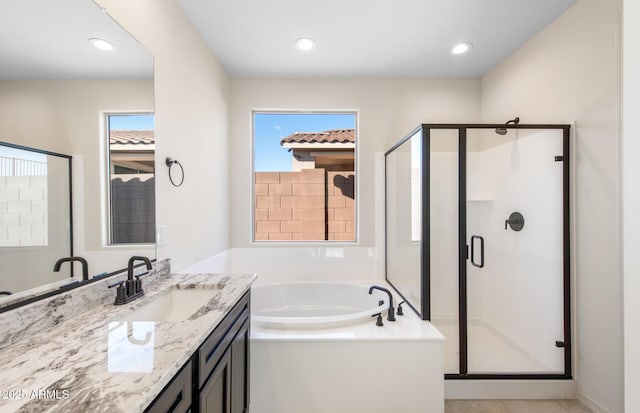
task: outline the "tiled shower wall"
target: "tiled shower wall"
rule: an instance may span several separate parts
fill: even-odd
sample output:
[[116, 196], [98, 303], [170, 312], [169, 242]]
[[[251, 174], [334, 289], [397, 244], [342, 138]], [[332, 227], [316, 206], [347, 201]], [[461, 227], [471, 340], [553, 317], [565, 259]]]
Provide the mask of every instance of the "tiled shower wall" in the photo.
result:
[[47, 218], [47, 176], [0, 176], [0, 247], [33, 246], [44, 246], [48, 245]]

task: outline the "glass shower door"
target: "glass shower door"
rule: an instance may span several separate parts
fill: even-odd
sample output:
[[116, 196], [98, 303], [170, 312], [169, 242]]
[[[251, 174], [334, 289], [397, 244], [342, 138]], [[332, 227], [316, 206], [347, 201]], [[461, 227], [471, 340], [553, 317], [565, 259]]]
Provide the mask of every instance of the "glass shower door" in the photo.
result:
[[386, 214], [385, 218], [386, 222], [386, 279], [401, 295], [403, 300], [423, 319], [427, 317], [428, 298], [423, 295], [422, 236], [423, 225], [422, 212], [422, 184], [423, 168], [422, 129], [418, 128], [395, 147], [386, 153], [385, 159], [386, 181], [385, 193]]
[[460, 341], [459, 314], [459, 275], [459, 133], [458, 129], [430, 129], [428, 136], [429, 172], [429, 199], [428, 212], [429, 224], [428, 263], [430, 287], [431, 323], [445, 336], [444, 355], [444, 374], [457, 374], [460, 369], [460, 354], [464, 352], [465, 341]]
[[564, 253], [563, 140], [563, 130], [514, 129], [504, 130], [499, 135], [494, 129], [468, 129], [466, 139], [466, 234], [467, 258], [465, 279], [466, 285], [466, 326], [467, 348], [466, 360], [461, 367], [461, 374], [561, 374], [565, 372], [564, 287]]

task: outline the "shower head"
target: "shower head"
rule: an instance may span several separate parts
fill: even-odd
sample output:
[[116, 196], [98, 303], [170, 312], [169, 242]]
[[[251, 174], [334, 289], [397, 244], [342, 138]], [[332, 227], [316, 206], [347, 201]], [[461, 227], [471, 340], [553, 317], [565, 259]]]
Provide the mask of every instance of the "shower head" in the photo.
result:
[[[506, 135], [507, 133], [507, 129], [505, 128], [496, 128], [495, 131], [496, 134], [501, 135]], [[515, 124], [513, 125], [518, 125], [519, 123], [519, 117], [515, 117], [515, 118], [506, 122], [505, 125], [509, 125], [511, 123]]]

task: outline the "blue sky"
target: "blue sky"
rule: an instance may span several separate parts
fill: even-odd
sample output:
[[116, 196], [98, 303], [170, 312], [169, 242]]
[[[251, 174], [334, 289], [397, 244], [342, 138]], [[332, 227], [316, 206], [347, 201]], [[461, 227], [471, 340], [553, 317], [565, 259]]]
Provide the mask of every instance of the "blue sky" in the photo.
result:
[[117, 130], [154, 130], [154, 118], [153, 114], [143, 114], [139, 115], [109, 115], [109, 123], [110, 129]]
[[319, 113], [309, 114], [275, 113], [254, 113], [254, 170], [257, 172], [292, 171], [291, 153], [279, 145], [281, 139], [295, 132], [319, 132], [332, 129], [355, 129], [356, 117], [354, 113], [329, 113], [325, 114]]

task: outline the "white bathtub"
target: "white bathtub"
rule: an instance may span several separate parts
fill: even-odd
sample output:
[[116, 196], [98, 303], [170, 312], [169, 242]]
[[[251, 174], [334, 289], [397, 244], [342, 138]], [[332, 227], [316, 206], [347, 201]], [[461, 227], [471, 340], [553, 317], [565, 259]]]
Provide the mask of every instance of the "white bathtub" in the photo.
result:
[[287, 283], [266, 285], [252, 288], [251, 312], [254, 325], [270, 328], [281, 329], [308, 329], [337, 327], [356, 324], [372, 320], [372, 315], [386, 311], [388, 304], [388, 296], [384, 293], [375, 289], [370, 296], [368, 286], [353, 284], [337, 283], [306, 282], [308, 283]]
[[[387, 320], [386, 312], [388, 299], [385, 293], [374, 290], [372, 296], [368, 294], [369, 285], [330, 283], [292, 283], [252, 287], [252, 320], [250, 348], [251, 413], [301, 413], [352, 412], [383, 413], [393, 412], [412, 413], [444, 413], [443, 337], [429, 322], [421, 320], [410, 310], [392, 322]], [[378, 327], [370, 315], [383, 311], [384, 326]], [[378, 305], [378, 300], [384, 300], [383, 305]]]

